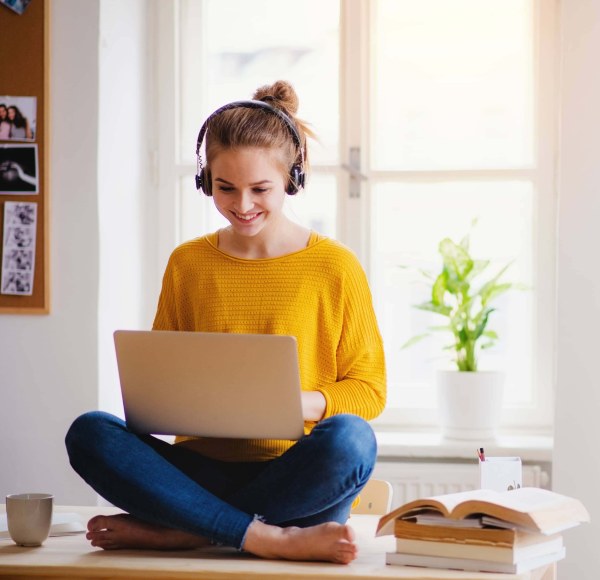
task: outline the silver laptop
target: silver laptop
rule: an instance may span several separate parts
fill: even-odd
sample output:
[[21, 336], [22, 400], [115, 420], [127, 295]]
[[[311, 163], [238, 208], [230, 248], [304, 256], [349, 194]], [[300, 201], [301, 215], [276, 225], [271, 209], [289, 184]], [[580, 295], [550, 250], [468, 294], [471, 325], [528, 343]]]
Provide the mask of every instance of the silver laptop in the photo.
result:
[[137, 331], [119, 330], [114, 333], [117, 361], [127, 426], [137, 433], [143, 433], [233, 438], [259, 438], [297, 440], [304, 434], [296, 338], [291, 336], [169, 331]]

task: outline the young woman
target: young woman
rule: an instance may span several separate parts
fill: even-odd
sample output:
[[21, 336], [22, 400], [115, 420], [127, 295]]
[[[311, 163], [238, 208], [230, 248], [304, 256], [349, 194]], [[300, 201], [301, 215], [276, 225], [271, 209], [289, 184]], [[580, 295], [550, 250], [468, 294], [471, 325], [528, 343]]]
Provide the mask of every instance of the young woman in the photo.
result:
[[18, 107], [13, 105], [9, 106], [7, 111], [8, 119], [11, 125], [10, 134], [10, 138], [14, 140], [32, 139], [32, 133], [28, 121], [21, 112]]
[[[197, 182], [229, 223], [229, 227], [185, 243], [174, 251], [167, 266], [153, 328], [158, 330], [282, 334], [297, 337], [306, 435], [299, 442], [179, 437], [173, 446], [150, 436], [134, 436], [121, 420], [101, 412], [87, 413], [73, 423], [66, 440], [72, 466], [105, 498], [128, 513], [120, 516], [92, 518], [88, 526], [92, 545], [107, 549], [126, 547], [167, 549], [200, 547], [214, 542], [233, 546], [263, 557], [348, 563], [358, 554], [352, 530], [346, 523], [352, 503], [372, 472], [376, 456], [376, 441], [367, 420], [379, 415], [385, 404], [385, 374], [383, 348], [365, 275], [355, 256], [342, 245], [289, 220], [282, 211], [287, 194], [294, 194], [302, 185], [306, 162], [306, 126], [294, 117], [299, 104], [292, 86], [281, 81], [257, 91], [253, 100], [228, 104], [211, 115], [200, 132], [197, 153], [205, 136], [206, 168], [199, 157]], [[231, 364], [235, 364], [236, 352], [231, 352]]]

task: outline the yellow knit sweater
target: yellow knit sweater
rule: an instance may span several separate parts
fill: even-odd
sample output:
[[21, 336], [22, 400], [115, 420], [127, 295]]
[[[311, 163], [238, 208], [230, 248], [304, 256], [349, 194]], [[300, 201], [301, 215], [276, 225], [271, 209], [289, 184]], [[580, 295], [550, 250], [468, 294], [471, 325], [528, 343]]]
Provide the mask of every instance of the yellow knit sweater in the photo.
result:
[[[340, 243], [313, 232], [306, 248], [292, 254], [270, 259], [243, 259], [231, 256], [218, 249], [218, 232], [182, 244], [173, 252], [167, 265], [153, 330], [169, 330], [294, 335], [297, 339], [302, 390], [319, 390], [326, 399], [325, 417], [350, 412], [368, 420], [377, 416], [384, 408], [386, 396], [385, 366], [382, 342], [372, 305], [371, 295], [363, 269], [354, 254]], [[227, 461], [263, 461], [279, 456], [294, 443], [289, 441], [198, 438], [179, 437], [176, 441], [207, 456]], [[309, 433], [315, 423], [306, 422], [305, 431]]]

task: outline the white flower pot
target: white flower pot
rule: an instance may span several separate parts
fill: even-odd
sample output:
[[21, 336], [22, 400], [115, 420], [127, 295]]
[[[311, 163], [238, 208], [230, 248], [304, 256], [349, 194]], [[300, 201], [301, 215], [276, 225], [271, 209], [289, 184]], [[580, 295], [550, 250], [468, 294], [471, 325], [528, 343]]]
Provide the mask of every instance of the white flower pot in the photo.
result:
[[498, 428], [503, 401], [503, 395], [504, 373], [493, 371], [464, 372], [456, 371], [438, 371], [437, 379], [438, 407], [441, 430], [443, 437], [478, 442], [495, 438]]

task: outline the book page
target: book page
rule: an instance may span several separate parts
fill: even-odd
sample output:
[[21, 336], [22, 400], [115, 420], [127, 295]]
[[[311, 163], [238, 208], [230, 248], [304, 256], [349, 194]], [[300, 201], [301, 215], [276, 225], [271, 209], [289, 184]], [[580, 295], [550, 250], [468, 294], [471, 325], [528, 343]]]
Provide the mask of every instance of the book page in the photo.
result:
[[452, 513], [456, 507], [468, 501], [478, 500], [479, 501], [488, 501], [492, 503], [498, 503], [498, 498], [505, 494], [491, 490], [483, 489], [476, 490], [473, 490], [443, 495], [432, 498], [445, 506], [452, 518]]
[[[533, 513], [537, 511], [544, 510], [554, 507], [561, 507], [570, 501], [570, 498], [539, 488], [530, 488], [524, 487], [519, 489], [500, 493], [496, 493], [493, 497], [489, 498], [494, 504], [525, 513]], [[471, 499], [485, 499], [472, 497]]]

